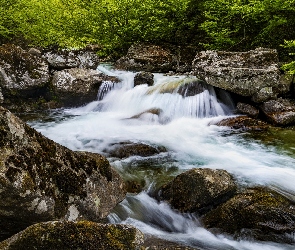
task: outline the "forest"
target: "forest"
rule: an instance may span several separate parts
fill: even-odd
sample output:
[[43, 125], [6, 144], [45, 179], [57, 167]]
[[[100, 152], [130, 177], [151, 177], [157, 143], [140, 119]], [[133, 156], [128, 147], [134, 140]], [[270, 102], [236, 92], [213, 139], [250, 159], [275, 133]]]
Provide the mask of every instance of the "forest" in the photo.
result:
[[279, 53], [281, 62], [285, 62], [283, 69], [294, 75], [295, 71], [294, 53], [295, 49], [295, 0], [161, 0], [0, 0], [0, 42], [24, 42], [30, 46], [68, 48], [82, 48], [89, 44], [98, 44], [101, 48], [99, 52], [100, 56], [111, 56], [115, 58], [123, 55], [132, 44], [139, 42], [144, 42], [156, 44], [163, 44], [167, 43], [179, 46], [195, 46], [199, 49], [213, 49], [231, 51], [244, 51], [258, 47], [264, 47], [277, 49]]

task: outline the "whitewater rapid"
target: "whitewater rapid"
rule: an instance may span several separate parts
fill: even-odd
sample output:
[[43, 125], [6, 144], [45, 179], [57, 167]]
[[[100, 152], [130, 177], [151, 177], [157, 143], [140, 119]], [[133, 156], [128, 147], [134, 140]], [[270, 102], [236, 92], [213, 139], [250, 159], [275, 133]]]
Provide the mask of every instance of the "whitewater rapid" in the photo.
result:
[[[295, 201], [295, 159], [286, 154], [282, 154], [274, 147], [264, 145], [254, 140], [246, 139], [238, 134], [232, 134], [227, 127], [219, 127], [213, 124], [229, 116], [233, 116], [232, 105], [227, 99], [225, 103], [219, 100], [213, 89], [209, 89], [195, 96], [184, 97], [172, 91], [165, 93], [159, 91], [165, 83], [185, 79], [185, 76], [171, 77], [155, 74], [155, 83], [153, 92], [147, 85], [133, 86], [134, 72], [112, 71], [106, 68], [100, 67], [99, 69], [110, 75], [115, 75], [121, 78], [122, 82], [118, 84], [106, 83], [104, 90], [99, 92], [98, 100], [81, 107], [56, 111], [51, 114], [51, 120], [46, 122], [41, 120], [31, 121], [30, 125], [49, 138], [73, 150], [87, 151], [102, 153], [110, 144], [125, 141], [146, 143], [152, 145], [163, 146], [167, 149], [167, 153], [162, 153], [163, 165], [167, 169], [162, 173], [167, 174], [170, 168], [178, 169], [173, 174], [197, 167], [203, 168], [224, 169], [233, 174], [237, 181], [246, 185], [266, 185], [283, 193]], [[134, 225], [144, 232], [166, 239], [205, 249], [260, 249], [267, 250], [294, 249], [295, 246], [267, 242], [237, 241], [222, 235], [214, 235], [202, 227], [196, 217], [180, 214], [170, 208], [167, 204], [158, 202], [148, 196], [148, 190], [154, 183], [156, 179], [154, 174], [145, 177], [148, 184], [145, 190], [137, 195], [129, 195], [108, 218], [113, 223], [125, 223]], [[141, 161], [143, 157], [132, 157], [122, 160], [110, 159], [111, 164], [119, 171], [123, 173], [126, 167], [136, 167], [136, 163]], [[137, 119], [128, 119], [134, 116], [152, 108], [161, 109], [161, 114], [146, 113]]]

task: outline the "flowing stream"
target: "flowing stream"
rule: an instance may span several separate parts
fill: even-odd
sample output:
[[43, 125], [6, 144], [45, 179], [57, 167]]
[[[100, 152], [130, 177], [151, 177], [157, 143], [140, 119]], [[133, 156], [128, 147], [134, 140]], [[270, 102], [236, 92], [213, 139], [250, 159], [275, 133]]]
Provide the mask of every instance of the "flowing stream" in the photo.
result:
[[[128, 194], [125, 200], [115, 208], [113, 212], [108, 217], [111, 223], [125, 223], [134, 225], [146, 234], [151, 234], [161, 238], [191, 246], [195, 246], [199, 249], [231, 249], [268, 250], [295, 249], [294, 245], [283, 244], [245, 240], [238, 241], [223, 235], [215, 235], [203, 228], [196, 216], [188, 214], [181, 214], [171, 208], [165, 203], [160, 203], [149, 196], [150, 192], [183, 171], [193, 168], [201, 168], [224, 169], [233, 174], [238, 181], [245, 185], [267, 185], [287, 195], [290, 199], [295, 200], [295, 161], [292, 147], [285, 148], [271, 139], [265, 143], [261, 135], [257, 137], [244, 133], [235, 133], [227, 128], [211, 124], [232, 115], [233, 106], [229, 96], [224, 92], [220, 91], [216, 92], [212, 87], [207, 86], [205, 91], [193, 96], [179, 95], [179, 88], [189, 82], [195, 80], [192, 76], [165, 76], [161, 74], [154, 74], [155, 82], [153, 86], [141, 85], [134, 87], [134, 72], [113, 71], [110, 67], [100, 66], [98, 69], [109, 75], [115, 75], [122, 79], [122, 83], [105, 82], [100, 88], [97, 100], [85, 106], [77, 108], [52, 111], [48, 118], [28, 122], [30, 125], [49, 138], [73, 150], [89, 151], [101, 153], [113, 143], [126, 142], [138, 142], [165, 147], [167, 151], [151, 157], [143, 157], [135, 156], [125, 159], [109, 158], [110, 163], [127, 179], [137, 180], [142, 183], [144, 190], [138, 194]], [[153, 112], [146, 110], [158, 110]]]

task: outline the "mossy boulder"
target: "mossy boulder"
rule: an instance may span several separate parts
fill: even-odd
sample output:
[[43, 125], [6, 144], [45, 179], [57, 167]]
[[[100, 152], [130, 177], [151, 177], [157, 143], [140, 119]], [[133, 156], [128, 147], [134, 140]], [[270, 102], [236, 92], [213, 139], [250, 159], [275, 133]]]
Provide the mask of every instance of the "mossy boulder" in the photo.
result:
[[98, 91], [101, 85], [105, 81], [109, 81], [116, 82], [120, 81], [115, 77], [111, 77], [107, 76], [101, 72], [96, 70], [90, 69], [76, 68], [73, 68], [55, 72], [52, 80], [53, 90], [56, 98], [61, 106], [80, 106], [82, 105], [98, 99]]
[[32, 99], [33, 102], [41, 97], [45, 97], [49, 87], [50, 77], [49, 68], [47, 62], [39, 56], [30, 53], [17, 46], [10, 44], [5, 44], [0, 47], [0, 86], [2, 90], [3, 103], [2, 105], [9, 108], [14, 107], [18, 105], [22, 105], [21, 102], [29, 103]]
[[242, 96], [251, 98], [253, 102], [260, 103], [272, 99], [276, 99], [279, 95], [287, 93], [290, 89], [290, 81], [283, 75], [281, 73], [279, 67], [278, 55], [276, 50], [263, 48], [257, 48], [257, 49], [244, 52], [212, 51], [202, 51], [197, 54], [193, 62], [193, 70], [194, 74], [204, 80], [209, 84]]
[[202, 219], [205, 226], [210, 229], [216, 229], [219, 231], [231, 234], [237, 237], [244, 237], [254, 238], [258, 240], [285, 242], [294, 243], [294, 237], [290, 236], [295, 233], [295, 207], [294, 202], [292, 202], [285, 197], [274, 191], [266, 188], [257, 187], [255, 188], [250, 188], [237, 194], [232, 198], [219, 206], [205, 215]]
[[116, 171], [111, 168], [106, 158], [98, 154], [82, 152], [74, 152], [60, 145], [45, 137], [27, 125], [9, 111], [0, 107], [0, 221], [1, 226], [0, 233], [0, 239], [6, 238], [37, 222], [60, 219], [73, 220], [85, 220], [99, 221], [107, 216], [111, 209], [124, 198], [126, 193], [123, 181]]
[[235, 116], [237, 117], [232, 117], [224, 119], [216, 123], [214, 123], [214, 125], [221, 126], [226, 126], [232, 128], [230, 129], [235, 129], [243, 131], [264, 131], [268, 129], [270, 125], [263, 121], [246, 116]]
[[187, 171], [177, 176], [170, 182], [159, 189], [157, 198], [168, 202], [172, 207], [184, 212], [197, 212], [202, 214], [210, 210], [233, 196], [236, 191], [237, 187], [232, 176], [226, 170], [200, 169], [196, 168]]
[[0, 249], [5, 250], [34, 249], [52, 250], [57, 249], [67, 250], [80, 249], [95, 250], [99, 249], [104, 250], [132, 250], [141, 249], [144, 240], [143, 235], [139, 230], [131, 226], [127, 225], [101, 224], [88, 221], [70, 222], [64, 221], [60, 222], [54, 221], [56, 222], [49, 222], [36, 224], [29, 227], [23, 231], [0, 243]]

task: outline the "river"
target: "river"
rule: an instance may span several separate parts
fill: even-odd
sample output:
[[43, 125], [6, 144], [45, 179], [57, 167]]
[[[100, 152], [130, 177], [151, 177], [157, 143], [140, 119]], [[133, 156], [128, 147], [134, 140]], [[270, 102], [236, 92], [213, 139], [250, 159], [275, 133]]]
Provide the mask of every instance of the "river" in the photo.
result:
[[[246, 132], [237, 133], [225, 127], [219, 127], [212, 124], [229, 116], [235, 116], [232, 112], [233, 106], [229, 96], [224, 92], [216, 93], [212, 87], [197, 95], [184, 97], [177, 93], [177, 84], [181, 84], [191, 77], [183, 76], [165, 76], [161, 74], [154, 74], [155, 81], [154, 86], [141, 85], [134, 87], [133, 81], [135, 73], [131, 72], [116, 71], [105, 65], [97, 68], [110, 75], [118, 76], [123, 82], [117, 84], [105, 83], [101, 88], [98, 94], [98, 100], [78, 108], [54, 110], [45, 118], [27, 122], [44, 135], [57, 142], [73, 150], [89, 151], [99, 153], [103, 153], [111, 144], [126, 141], [166, 147], [167, 151], [148, 158], [135, 156], [124, 159], [109, 158], [110, 163], [126, 178], [136, 180], [143, 183], [144, 190], [138, 194], [128, 194], [126, 198], [108, 217], [111, 223], [125, 223], [134, 225], [146, 234], [151, 234], [161, 238], [204, 249], [270, 250], [295, 249], [295, 246], [270, 242], [261, 242], [246, 240], [235, 240], [228, 236], [222, 235], [215, 235], [203, 228], [195, 215], [181, 214], [171, 208], [165, 203], [160, 203], [149, 196], [149, 192], [181, 172], [193, 168], [201, 168], [224, 169], [234, 175], [238, 182], [244, 185], [265, 185], [273, 188], [287, 195], [291, 199], [295, 200], [295, 160], [292, 145], [282, 146], [283, 138], [276, 137], [274, 132], [269, 135], [253, 135]], [[160, 114], [146, 112], [135, 119], [128, 119], [147, 110], [155, 108], [161, 110]], [[290, 135], [294, 137], [293, 131], [289, 131]], [[279, 130], [278, 135], [285, 133]]]

